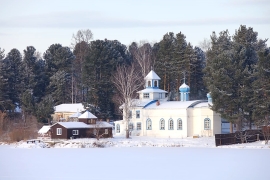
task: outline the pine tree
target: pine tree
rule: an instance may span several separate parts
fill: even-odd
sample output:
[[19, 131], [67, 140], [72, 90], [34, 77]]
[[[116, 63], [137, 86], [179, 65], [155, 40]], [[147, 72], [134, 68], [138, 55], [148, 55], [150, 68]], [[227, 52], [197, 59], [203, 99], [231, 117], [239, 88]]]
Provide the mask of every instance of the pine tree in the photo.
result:
[[7, 110], [11, 110], [12, 108], [12, 102], [9, 98], [8, 91], [9, 93], [8, 84], [8, 80], [5, 75], [4, 59], [5, 57], [4, 51], [3, 49], [2, 51], [0, 47], [0, 110], [3, 112]]
[[254, 98], [252, 98], [253, 110], [253, 117], [255, 122], [258, 126], [267, 125], [270, 123], [270, 71], [270, 48], [268, 48], [263, 51], [259, 52], [259, 59], [258, 63], [256, 67], [256, 71], [255, 75], [256, 79], [253, 83], [253, 92]]
[[49, 91], [45, 94], [52, 94], [52, 97], [55, 101], [55, 105], [57, 105], [63, 103], [71, 103], [72, 99], [72, 81], [71, 77], [72, 71], [72, 64], [75, 57], [68, 47], [62, 47], [62, 45], [58, 44], [54, 44], [49, 47], [49, 49], [44, 53], [44, 57], [46, 64], [46, 76], [50, 79], [49, 84], [47, 84], [47, 91]]
[[156, 50], [157, 56], [155, 64], [155, 70], [159, 75], [161, 79], [160, 87], [165, 90], [168, 91], [170, 91], [171, 90], [170, 85], [171, 80], [173, 79], [175, 80], [176, 78], [171, 74], [176, 71], [171, 71], [171, 69], [173, 66], [173, 54], [175, 47], [174, 45], [176, 40], [175, 41], [174, 33], [170, 32], [170, 33], [164, 35], [162, 40], [160, 41], [158, 46], [156, 44], [156, 47], [158, 47], [157, 51]]
[[83, 69], [83, 82], [87, 87], [87, 95], [86, 104], [90, 104], [94, 108], [97, 113], [95, 114], [100, 118], [110, 118], [114, 116], [113, 111], [114, 113], [114, 104], [112, 100], [115, 90], [113, 85], [111, 81], [111, 76], [115, 71], [117, 65], [124, 64], [130, 64], [130, 55], [127, 51], [126, 46], [117, 41], [111, 41], [106, 39], [104, 40], [100, 40], [92, 41], [90, 45], [90, 50]]
[[205, 69], [205, 75], [204, 80], [211, 93], [213, 100], [213, 104], [212, 109], [220, 114], [231, 122], [237, 123], [237, 130], [241, 130], [244, 121], [251, 121], [253, 105], [251, 101], [253, 95], [252, 90], [252, 86], [254, 79], [253, 73], [254, 71], [254, 66], [257, 61], [257, 54], [256, 49], [260, 49], [260, 47], [264, 47], [263, 42], [257, 40], [257, 33], [253, 32], [252, 28], [246, 28], [242, 25], [233, 37], [233, 41], [231, 41], [228, 31], [221, 32], [219, 37], [216, 36], [214, 32], [212, 36], [211, 35], [212, 43], [211, 49], [207, 53], [207, 65]]
[[22, 91], [23, 84], [22, 83], [22, 58], [20, 52], [16, 49], [12, 49], [7, 55], [5, 59], [2, 62], [2, 66], [1, 71], [2, 79], [4, 79], [6, 85], [5, 89], [7, 90], [8, 102], [11, 102], [9, 109], [9, 110], [14, 111], [16, 107], [20, 107], [21, 103], [20, 98]]

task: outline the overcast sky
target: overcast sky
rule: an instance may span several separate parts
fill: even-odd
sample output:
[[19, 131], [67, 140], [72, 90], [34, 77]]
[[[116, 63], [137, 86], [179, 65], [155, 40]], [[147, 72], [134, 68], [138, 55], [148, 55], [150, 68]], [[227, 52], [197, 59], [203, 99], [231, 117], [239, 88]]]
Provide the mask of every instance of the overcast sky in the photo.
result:
[[213, 30], [218, 32], [228, 29], [232, 36], [241, 24], [251, 27], [258, 32], [260, 39], [270, 38], [270, 0], [98, 0], [11, 0], [0, 0], [0, 47], [5, 50], [6, 55], [13, 48], [17, 48], [22, 52], [26, 47], [32, 45], [39, 51], [43, 53], [52, 44], [59, 43], [65, 46], [70, 46], [71, 42], [72, 34], [81, 29], [90, 29], [94, 36], [94, 40], [101, 39], [118, 40], [123, 44], [128, 45], [134, 41], [146, 40], [150, 42], [156, 42], [160, 41], [165, 33], [170, 32], [178, 33], [181, 32], [186, 35], [186, 39], [194, 46], [198, 45], [205, 38], [209, 38]]

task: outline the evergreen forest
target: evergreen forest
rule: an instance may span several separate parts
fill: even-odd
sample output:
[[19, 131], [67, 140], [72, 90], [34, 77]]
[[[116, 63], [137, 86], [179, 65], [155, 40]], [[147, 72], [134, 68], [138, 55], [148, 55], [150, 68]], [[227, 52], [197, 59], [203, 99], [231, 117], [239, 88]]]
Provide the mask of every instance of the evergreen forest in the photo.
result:
[[[261, 125], [269, 122], [270, 110], [270, 48], [266, 45], [267, 39], [259, 39], [258, 34], [253, 28], [242, 25], [231, 35], [227, 30], [217, 33], [212, 31], [208, 46], [200, 47], [194, 46], [186, 40], [186, 36], [181, 32], [175, 34], [171, 32], [164, 34], [160, 41], [153, 44], [145, 41], [134, 42], [127, 46], [116, 40], [93, 40], [92, 30], [80, 30], [73, 35], [71, 47], [66, 47], [59, 44], [51, 44], [45, 52], [38, 52], [34, 46], [29, 46], [22, 52], [15, 48], [8, 52], [4, 52], [4, 47], [0, 47], [0, 111], [6, 115], [10, 120], [15, 119], [17, 110], [21, 109], [22, 115], [19, 119], [24, 120], [28, 117], [32, 117], [38, 122], [46, 124], [50, 122], [51, 115], [54, 111], [54, 106], [64, 103], [82, 103], [86, 106], [91, 106], [91, 112], [101, 119], [119, 119], [122, 115], [118, 112], [119, 106], [116, 100], [118, 93], [111, 79], [119, 66], [129, 66], [134, 65], [137, 71], [141, 73], [141, 82], [152, 68], [161, 77], [160, 89], [168, 91], [168, 101], [179, 101], [179, 86], [184, 82], [191, 87], [190, 100], [206, 100], [206, 94], [210, 91], [214, 103], [211, 108], [229, 121], [238, 124], [240, 130], [243, 123]], [[1, 129], [5, 128], [6, 121], [2, 121]]]

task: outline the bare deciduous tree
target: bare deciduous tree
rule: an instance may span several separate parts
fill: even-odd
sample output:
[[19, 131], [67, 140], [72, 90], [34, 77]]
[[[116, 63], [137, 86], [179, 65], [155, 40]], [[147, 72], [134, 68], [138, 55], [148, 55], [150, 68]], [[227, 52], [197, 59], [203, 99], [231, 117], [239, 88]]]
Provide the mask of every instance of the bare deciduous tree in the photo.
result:
[[150, 72], [151, 68], [154, 64], [154, 62], [152, 56], [152, 48], [150, 44], [144, 41], [140, 41], [137, 45], [137, 43], [132, 43], [130, 49], [133, 56], [136, 64], [138, 64], [139, 68], [141, 69], [142, 77], [142, 78], [146, 77], [147, 73]]
[[205, 53], [209, 48], [210, 50], [211, 45], [211, 41], [209, 39], [205, 38], [204, 39], [204, 40], [198, 43], [200, 44], [198, 45]]
[[118, 66], [115, 74], [113, 74], [112, 81], [117, 89], [119, 93], [118, 100], [118, 102], [121, 106], [123, 117], [124, 122], [125, 120], [126, 126], [126, 138], [129, 138], [129, 126], [130, 118], [129, 113], [132, 109], [136, 103], [134, 103], [134, 98], [136, 97], [136, 93], [140, 88], [142, 85], [144, 81], [141, 81], [141, 75], [139, 71], [135, 70], [134, 64], [130, 65], [132, 66]]

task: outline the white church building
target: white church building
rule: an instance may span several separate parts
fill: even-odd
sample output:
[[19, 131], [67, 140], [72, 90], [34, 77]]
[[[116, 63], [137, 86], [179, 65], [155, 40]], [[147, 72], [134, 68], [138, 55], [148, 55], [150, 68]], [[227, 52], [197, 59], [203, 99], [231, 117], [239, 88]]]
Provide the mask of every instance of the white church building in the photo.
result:
[[[208, 100], [199, 100], [189, 101], [189, 97], [190, 87], [184, 83], [179, 88], [181, 100], [179, 101], [168, 101], [166, 97], [167, 91], [159, 89], [159, 84], [160, 78], [152, 69], [149, 74], [145, 78], [146, 84], [146, 88], [138, 92], [139, 94], [139, 98], [132, 101], [136, 104], [132, 107], [129, 116], [129, 128], [131, 136], [143, 136], [177, 138], [199, 136], [212, 136], [216, 134], [221, 134], [221, 119], [220, 115], [211, 110], [209, 106], [212, 102], [210, 94], [207, 94]], [[115, 136], [121, 135], [125, 135], [126, 131], [126, 120], [115, 121]]]

